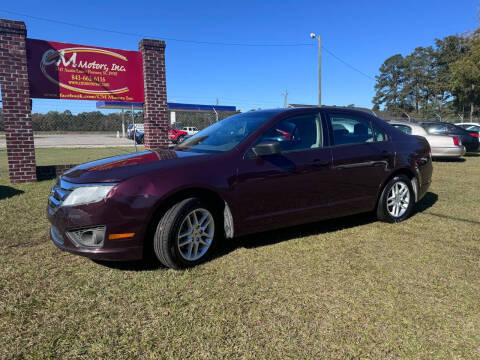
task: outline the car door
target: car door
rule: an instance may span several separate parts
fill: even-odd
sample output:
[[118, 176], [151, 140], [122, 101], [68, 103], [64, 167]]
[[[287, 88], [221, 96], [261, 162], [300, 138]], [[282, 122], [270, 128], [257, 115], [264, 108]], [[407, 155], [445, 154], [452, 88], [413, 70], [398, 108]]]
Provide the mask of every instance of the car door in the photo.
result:
[[329, 202], [331, 181], [330, 177], [331, 165], [331, 149], [324, 146], [326, 137], [323, 121], [320, 112], [310, 110], [310, 112], [285, 118], [276, 123], [259, 137], [254, 145], [266, 141], [279, 141], [282, 150], [280, 154], [270, 155], [263, 157], [256, 157], [251, 150], [247, 151], [239, 166], [237, 180], [234, 186], [235, 195], [238, 201], [243, 227], [249, 231], [262, 230], [305, 222], [325, 216]]
[[394, 165], [395, 154], [393, 145], [385, 132], [366, 115], [355, 114], [339, 111], [330, 111], [326, 113], [332, 147], [334, 188], [332, 192], [332, 212], [345, 215], [359, 212], [372, 210], [375, 206], [380, 185]]

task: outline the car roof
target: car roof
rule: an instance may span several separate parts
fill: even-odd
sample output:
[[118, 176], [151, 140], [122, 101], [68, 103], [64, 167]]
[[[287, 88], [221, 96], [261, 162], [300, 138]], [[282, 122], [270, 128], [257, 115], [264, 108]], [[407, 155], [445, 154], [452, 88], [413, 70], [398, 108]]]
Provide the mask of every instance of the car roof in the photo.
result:
[[411, 122], [399, 120], [387, 120], [388, 123], [393, 125], [394, 124], [410, 126], [421, 126], [420, 123]]
[[361, 114], [376, 115], [374, 111], [368, 109], [360, 108], [349, 107], [335, 106], [330, 106], [320, 105], [322, 106], [314, 105], [306, 105], [304, 106], [299, 106], [283, 108], [264, 109], [260, 110], [254, 110], [260, 112], [272, 112], [277, 114], [282, 113], [292, 113], [292, 114], [306, 110], [314, 110], [341, 111], [345, 111], [349, 113], [355, 114]]
[[443, 124], [456, 125], [453, 123], [442, 121], [422, 121], [424, 122], [420, 122], [420, 124], [431, 125], [439, 124]]

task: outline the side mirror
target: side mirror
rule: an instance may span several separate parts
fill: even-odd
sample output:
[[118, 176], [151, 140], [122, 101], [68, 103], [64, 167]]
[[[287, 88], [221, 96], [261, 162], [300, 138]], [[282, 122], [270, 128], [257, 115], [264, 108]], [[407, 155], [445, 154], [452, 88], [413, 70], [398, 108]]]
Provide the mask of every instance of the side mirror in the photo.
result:
[[265, 141], [259, 143], [252, 148], [253, 153], [258, 157], [266, 156], [270, 155], [279, 154], [281, 151], [280, 143], [277, 141]]

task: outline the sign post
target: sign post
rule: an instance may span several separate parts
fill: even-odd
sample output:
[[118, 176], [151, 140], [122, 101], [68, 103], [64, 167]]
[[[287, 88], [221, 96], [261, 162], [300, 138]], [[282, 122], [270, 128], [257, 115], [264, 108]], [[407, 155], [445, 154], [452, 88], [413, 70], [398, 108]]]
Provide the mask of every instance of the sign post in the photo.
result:
[[29, 82], [27, 70], [26, 28], [24, 22], [0, 19], [0, 79], [2, 94], [2, 109], [4, 121], [8, 163], [10, 179], [12, 183], [32, 182], [36, 181], [36, 168], [34, 142], [31, 114], [31, 105], [29, 91]]
[[131, 103], [143, 103], [145, 122], [145, 132], [144, 136], [146, 148], [166, 148], [168, 144], [168, 129], [165, 69], [165, 42], [157, 40], [144, 39], [140, 41], [139, 51], [130, 51], [33, 39], [26, 39], [26, 27], [24, 22], [0, 19], [0, 78], [10, 180], [12, 183], [37, 181], [36, 172], [35, 154], [31, 112], [31, 98], [115, 101]]

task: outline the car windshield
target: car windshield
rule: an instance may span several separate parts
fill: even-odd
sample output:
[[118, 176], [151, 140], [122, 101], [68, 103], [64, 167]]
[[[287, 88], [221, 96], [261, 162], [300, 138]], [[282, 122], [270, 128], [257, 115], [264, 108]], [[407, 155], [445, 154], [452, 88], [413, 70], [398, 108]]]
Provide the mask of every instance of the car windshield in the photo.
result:
[[231, 150], [257, 129], [265, 122], [273, 117], [278, 112], [272, 111], [257, 111], [244, 113], [231, 116], [223, 120], [213, 124], [197, 133], [184, 141], [174, 149], [179, 150], [186, 150], [194, 152], [211, 153], [223, 152]]

